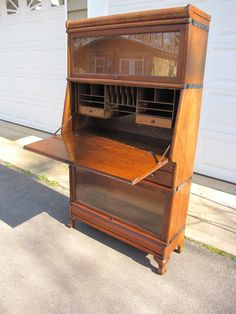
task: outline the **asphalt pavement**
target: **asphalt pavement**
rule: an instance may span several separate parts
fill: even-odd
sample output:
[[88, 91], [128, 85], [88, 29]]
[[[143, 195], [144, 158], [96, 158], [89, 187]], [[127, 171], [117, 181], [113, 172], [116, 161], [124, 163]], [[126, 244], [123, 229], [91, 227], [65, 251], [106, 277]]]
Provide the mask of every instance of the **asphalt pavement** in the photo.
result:
[[76, 229], [70, 229], [66, 227], [67, 219], [68, 196], [61, 190], [54, 190], [30, 177], [0, 164], [0, 299], [0, 313], [105, 313], [225, 313], [236, 313], [236, 262], [227, 257], [220, 256], [187, 241], [182, 254], [173, 253], [168, 264], [168, 271], [163, 277], [156, 274], [152, 257], [82, 223], [77, 223]]

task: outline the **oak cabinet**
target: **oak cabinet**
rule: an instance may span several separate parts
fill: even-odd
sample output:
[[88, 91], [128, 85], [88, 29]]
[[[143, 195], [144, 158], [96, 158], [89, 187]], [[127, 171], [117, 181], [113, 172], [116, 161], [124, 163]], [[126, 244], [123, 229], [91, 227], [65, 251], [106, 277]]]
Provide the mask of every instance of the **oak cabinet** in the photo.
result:
[[148, 253], [152, 253], [158, 264], [158, 273], [163, 274], [172, 251], [182, 250], [198, 131], [208, 31], [210, 16], [193, 6], [189, 5], [181, 8], [166, 9], [73, 21], [67, 21], [68, 45], [68, 81], [61, 130], [61, 134], [26, 146], [28, 150], [68, 163], [70, 172], [70, 189], [69, 226], [74, 228], [76, 220], [80, 220]]

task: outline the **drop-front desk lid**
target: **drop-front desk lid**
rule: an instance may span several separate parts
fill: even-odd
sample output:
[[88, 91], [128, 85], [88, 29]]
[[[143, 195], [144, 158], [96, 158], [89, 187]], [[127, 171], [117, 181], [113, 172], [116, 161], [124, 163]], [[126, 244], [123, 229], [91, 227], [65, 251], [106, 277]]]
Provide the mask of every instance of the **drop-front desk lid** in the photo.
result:
[[134, 185], [164, 165], [168, 162], [168, 159], [159, 155], [109, 139], [85, 133], [82, 133], [78, 135], [69, 134], [63, 135], [57, 135], [25, 146], [24, 148], [31, 151], [60, 161], [79, 166], [83, 168], [121, 180]]

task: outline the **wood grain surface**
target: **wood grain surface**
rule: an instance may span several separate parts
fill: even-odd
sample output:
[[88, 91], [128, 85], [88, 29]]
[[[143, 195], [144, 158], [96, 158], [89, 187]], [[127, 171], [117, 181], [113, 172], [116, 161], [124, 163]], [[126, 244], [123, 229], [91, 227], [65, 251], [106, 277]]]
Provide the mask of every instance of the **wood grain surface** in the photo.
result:
[[26, 149], [51, 158], [68, 163], [73, 164], [122, 180], [134, 185], [167, 163], [168, 159], [164, 157], [163, 160], [160, 155], [159, 155], [124, 144], [105, 138], [88, 134], [84, 132], [78, 135], [68, 134], [51, 137], [25, 146]]

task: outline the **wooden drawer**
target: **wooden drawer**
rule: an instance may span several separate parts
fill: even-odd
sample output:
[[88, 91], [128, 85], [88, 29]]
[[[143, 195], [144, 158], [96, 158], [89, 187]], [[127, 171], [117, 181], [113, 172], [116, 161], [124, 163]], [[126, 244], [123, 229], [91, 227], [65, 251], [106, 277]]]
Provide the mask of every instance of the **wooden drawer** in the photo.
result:
[[162, 185], [168, 187], [172, 187], [172, 173], [166, 172], [167, 171], [158, 170], [157, 171], [147, 177], [145, 180]]
[[104, 108], [99, 108], [88, 106], [84, 106], [80, 105], [78, 108], [79, 113], [85, 115], [96, 117], [105, 118], [107, 118], [111, 116], [111, 111], [107, 110], [102, 109]]
[[136, 117], [136, 123], [139, 124], [154, 126], [165, 128], [171, 128], [172, 126], [172, 121], [171, 119], [155, 117], [151, 116], [146, 116], [137, 114]]
[[79, 113], [86, 115], [100, 117], [104, 117], [104, 109], [98, 108], [87, 106], [79, 106], [79, 111], [78, 109]]
[[80, 220], [87, 224], [125, 242], [134, 246], [148, 253], [157, 254], [161, 254], [166, 246], [161, 236], [151, 234], [144, 230], [139, 228], [139, 226], [133, 226], [126, 222], [102, 212], [78, 202], [72, 202], [71, 205], [71, 216], [76, 219]]

